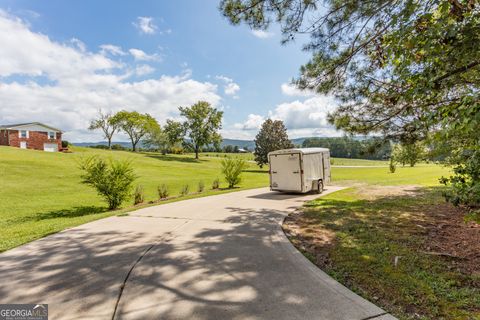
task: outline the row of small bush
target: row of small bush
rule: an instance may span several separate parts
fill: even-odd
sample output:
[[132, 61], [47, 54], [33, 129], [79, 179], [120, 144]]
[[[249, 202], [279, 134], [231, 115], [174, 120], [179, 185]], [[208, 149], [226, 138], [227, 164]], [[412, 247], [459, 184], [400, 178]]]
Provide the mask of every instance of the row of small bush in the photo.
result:
[[[83, 171], [82, 179], [84, 183], [94, 187], [101, 196], [107, 201], [109, 209], [117, 209], [132, 193], [133, 184], [137, 177], [133, 169], [132, 163], [128, 161], [119, 161], [111, 160], [107, 161], [97, 156], [84, 159], [80, 162], [80, 167]], [[234, 159], [228, 158], [221, 161], [222, 166], [221, 171], [229, 188], [233, 188], [241, 182], [241, 174], [246, 166], [246, 162], [241, 159]], [[133, 193], [135, 205], [145, 202], [145, 194], [143, 186], [139, 185], [135, 189]], [[163, 184], [157, 187], [158, 196], [160, 200], [167, 199], [170, 193], [167, 185]], [[187, 196], [190, 192], [190, 186], [187, 184], [180, 189], [180, 196]], [[203, 181], [199, 181], [197, 189], [197, 193], [201, 193], [205, 191], [205, 185]], [[218, 177], [212, 183], [212, 190], [219, 189], [220, 185]]]
[[[139, 184], [136, 188], [134, 192], [134, 206], [142, 203], [145, 201], [144, 190], [143, 186]], [[157, 187], [158, 200], [165, 200], [169, 198], [170, 194], [169, 188], [166, 184], [162, 184]], [[181, 187], [180, 192], [180, 196], [187, 196], [190, 192], [190, 185], [186, 184]], [[205, 184], [203, 181], [199, 181], [197, 188], [197, 193], [201, 193], [205, 191]], [[212, 182], [212, 190], [219, 189], [219, 185], [220, 183], [218, 178]]]

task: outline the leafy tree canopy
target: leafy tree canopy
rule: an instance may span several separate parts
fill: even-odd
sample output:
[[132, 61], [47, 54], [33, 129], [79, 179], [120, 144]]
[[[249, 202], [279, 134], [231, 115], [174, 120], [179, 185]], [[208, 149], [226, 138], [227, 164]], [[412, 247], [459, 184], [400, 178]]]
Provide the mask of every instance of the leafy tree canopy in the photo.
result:
[[182, 123], [169, 119], [168, 119], [164, 127], [164, 133], [166, 137], [167, 142], [170, 148], [175, 146], [183, 142], [184, 138], [184, 128], [182, 124]]
[[163, 131], [159, 124], [158, 126], [154, 126], [151, 128], [149, 130], [143, 139], [143, 144], [146, 148], [150, 149], [161, 150], [164, 155], [167, 151], [168, 147], [168, 143], [166, 134], [164, 130]]
[[218, 131], [221, 127], [223, 112], [211, 107], [209, 103], [204, 101], [200, 101], [190, 107], [179, 107], [180, 113], [186, 119], [183, 125], [184, 131], [191, 141], [187, 142], [192, 145], [195, 153], [195, 158], [198, 159], [202, 146], [210, 144], [218, 145], [221, 141], [221, 137]]
[[401, 163], [404, 167], [408, 163], [412, 168], [417, 163], [425, 158], [426, 154], [426, 149], [423, 143], [419, 142], [407, 144], [397, 144], [393, 149], [391, 157], [393, 161]]
[[131, 141], [132, 145], [132, 150], [135, 152], [137, 149], [137, 145], [139, 141], [143, 138], [150, 132], [154, 132], [160, 130], [158, 122], [154, 118], [148, 114], [141, 114], [135, 111], [131, 112], [127, 111], [120, 111], [114, 115], [113, 120], [117, 123], [119, 123], [120, 127], [129, 137]]
[[362, 139], [357, 139], [346, 136], [342, 137], [326, 137], [318, 138], [320, 137], [308, 138], [303, 141], [302, 146], [306, 148], [313, 147], [321, 147], [330, 149], [330, 153], [332, 157], [366, 159], [376, 159], [383, 160], [389, 158], [392, 150], [390, 141], [385, 141], [381, 138], [377, 137]]

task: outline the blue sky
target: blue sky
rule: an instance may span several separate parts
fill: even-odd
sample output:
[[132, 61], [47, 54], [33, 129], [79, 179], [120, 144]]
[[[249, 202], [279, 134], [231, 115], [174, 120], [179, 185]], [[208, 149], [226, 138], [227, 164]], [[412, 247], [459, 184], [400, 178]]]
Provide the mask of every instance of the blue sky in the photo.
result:
[[68, 1], [0, 0], [0, 43], [6, 44], [0, 47], [0, 124], [28, 121], [42, 121], [66, 130], [65, 138], [75, 142], [101, 140], [101, 134], [86, 130], [89, 121], [99, 109], [112, 112], [123, 109], [152, 113], [162, 124], [168, 118], [178, 119], [177, 107], [191, 104], [202, 98], [224, 111], [223, 137], [249, 139], [254, 137], [262, 121], [269, 117], [285, 121], [291, 137], [339, 135], [325, 120], [326, 113], [335, 107], [333, 99], [299, 91], [289, 85], [290, 80], [297, 75], [300, 65], [308, 61], [309, 54], [301, 50], [302, 41], [281, 46], [279, 31], [274, 27], [266, 32], [255, 32], [244, 26], [231, 26], [219, 11], [217, 1]]

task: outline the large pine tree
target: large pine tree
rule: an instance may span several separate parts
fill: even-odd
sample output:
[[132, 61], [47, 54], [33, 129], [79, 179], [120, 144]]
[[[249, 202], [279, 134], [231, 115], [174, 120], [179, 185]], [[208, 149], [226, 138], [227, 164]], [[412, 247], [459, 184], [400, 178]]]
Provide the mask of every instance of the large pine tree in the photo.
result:
[[284, 149], [292, 148], [293, 146], [292, 142], [290, 141], [288, 137], [286, 128], [284, 124], [281, 120], [275, 120], [267, 119], [262, 125], [260, 130], [255, 139], [255, 150], [254, 152], [255, 156], [255, 160], [260, 167], [268, 163], [268, 158], [267, 156], [269, 152]]

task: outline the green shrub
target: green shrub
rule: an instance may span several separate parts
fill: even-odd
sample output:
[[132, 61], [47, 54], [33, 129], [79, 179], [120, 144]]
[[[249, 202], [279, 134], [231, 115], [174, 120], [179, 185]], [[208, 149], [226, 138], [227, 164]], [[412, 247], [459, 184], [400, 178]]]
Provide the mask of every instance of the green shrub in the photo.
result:
[[129, 149], [119, 144], [113, 144], [111, 147], [112, 150], [127, 150]]
[[183, 186], [182, 187], [180, 192], [181, 196], [185, 196], [189, 194], [189, 185], [187, 184]]
[[171, 149], [170, 147], [170, 152], [173, 154], [182, 154], [184, 153], [184, 149], [181, 147], [172, 147]]
[[169, 192], [168, 188], [166, 184], [162, 184], [157, 187], [157, 191], [158, 193], [159, 199], [165, 199], [169, 196]]
[[233, 187], [241, 182], [241, 174], [243, 170], [246, 166], [246, 162], [242, 159], [225, 158], [227, 159], [223, 159], [221, 163], [222, 167], [221, 171], [225, 178], [230, 188], [234, 188]]
[[212, 183], [212, 189], [214, 190], [219, 189], [220, 185], [220, 182], [218, 178], [216, 178]]
[[62, 148], [68, 148], [69, 144], [69, 142], [65, 140], [62, 140], [61, 142]]
[[448, 160], [454, 164], [453, 173], [450, 177], [442, 177], [439, 182], [448, 186], [450, 186], [445, 193], [446, 200], [457, 206], [465, 206], [469, 208], [472, 214], [476, 215], [480, 215], [480, 149], [479, 151], [469, 152], [464, 152], [457, 156], [462, 158], [461, 160], [455, 159], [456, 163], [451, 160]]
[[144, 202], [144, 189], [142, 185], [138, 185], [135, 190], [134, 195], [134, 205], [140, 204]]
[[82, 160], [80, 163], [80, 169], [84, 171], [84, 173], [81, 177], [83, 183], [93, 186], [102, 197], [107, 201], [109, 209], [117, 209], [131, 194], [132, 185], [136, 178], [131, 162], [114, 160], [107, 161], [96, 156], [94, 156]]
[[203, 181], [200, 181], [198, 184], [198, 190], [196, 190], [200, 193], [204, 191], [205, 189], [205, 185]]
[[389, 169], [390, 173], [395, 173], [396, 169], [396, 165], [395, 161], [393, 157], [391, 157], [390, 160], [389, 165]]

